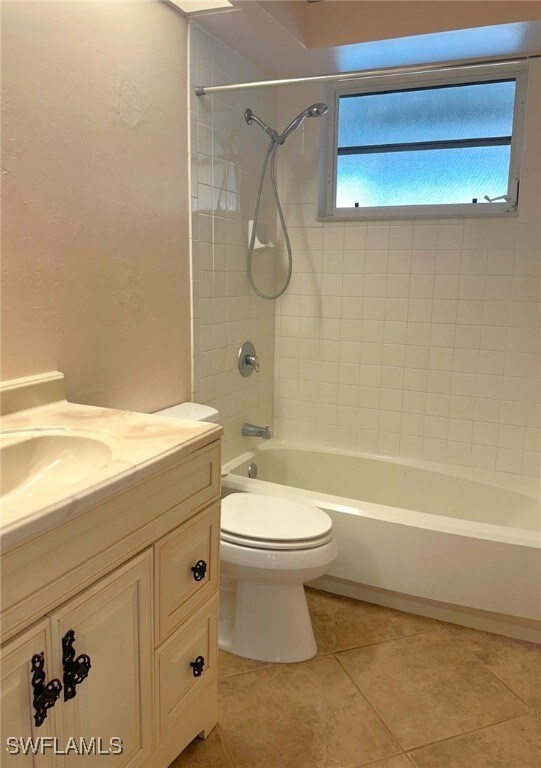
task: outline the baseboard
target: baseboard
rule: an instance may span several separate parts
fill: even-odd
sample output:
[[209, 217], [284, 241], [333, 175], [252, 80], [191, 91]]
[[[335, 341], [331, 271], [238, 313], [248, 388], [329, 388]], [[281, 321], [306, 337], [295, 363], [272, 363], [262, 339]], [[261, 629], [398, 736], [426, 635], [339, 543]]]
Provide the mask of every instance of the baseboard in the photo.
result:
[[534, 620], [520, 618], [426, 599], [349, 581], [330, 576], [325, 576], [307, 585], [314, 588], [340, 595], [427, 617], [484, 631], [541, 644], [541, 622]]

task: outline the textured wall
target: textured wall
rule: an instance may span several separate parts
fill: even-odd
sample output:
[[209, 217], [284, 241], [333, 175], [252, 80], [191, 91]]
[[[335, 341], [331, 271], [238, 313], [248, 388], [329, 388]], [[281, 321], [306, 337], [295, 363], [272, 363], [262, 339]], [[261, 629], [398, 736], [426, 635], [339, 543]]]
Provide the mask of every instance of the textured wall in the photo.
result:
[[[295, 256], [294, 277], [290, 290], [276, 305], [275, 430], [278, 437], [534, 475], [538, 475], [540, 454], [539, 307], [541, 183], [541, 64], [532, 63], [522, 173], [519, 217], [509, 218], [320, 223], [317, 216], [318, 126], [311, 119], [285, 144], [280, 167], [281, 183]], [[280, 92], [280, 121], [285, 122], [305, 105], [322, 99], [317, 89], [293, 87]]]
[[[241, 425], [245, 421], [272, 426], [274, 363], [274, 324], [275, 302], [258, 298], [250, 288], [246, 274], [248, 220], [252, 217], [261, 168], [268, 141], [266, 134], [256, 126], [247, 126], [243, 111], [248, 107], [273, 126], [276, 119], [276, 96], [266, 91], [225, 94], [197, 98], [191, 91], [191, 156], [192, 232], [194, 383], [194, 400], [212, 405], [220, 411], [220, 421], [224, 428], [224, 460], [230, 459], [246, 450], [259, 439], [241, 437]], [[191, 83], [236, 82], [261, 79], [265, 75], [228, 47], [206, 33], [194, 24], [190, 31], [190, 61]], [[282, 254], [274, 248], [258, 252], [254, 265], [257, 281], [264, 292], [271, 292], [275, 278], [274, 269]], [[242, 378], [237, 367], [237, 355], [240, 344], [248, 339], [254, 343], [261, 362], [261, 372]], [[266, 190], [263, 201], [260, 221], [267, 225], [269, 235], [273, 238], [277, 217]]]
[[6, 379], [56, 369], [65, 373], [69, 399], [80, 402], [149, 411], [190, 398], [190, 340], [186, 94], [187, 78], [186, 21], [163, 2], [6, 2], [2, 2], [3, 170], [2, 293], [3, 315], [2, 378]]

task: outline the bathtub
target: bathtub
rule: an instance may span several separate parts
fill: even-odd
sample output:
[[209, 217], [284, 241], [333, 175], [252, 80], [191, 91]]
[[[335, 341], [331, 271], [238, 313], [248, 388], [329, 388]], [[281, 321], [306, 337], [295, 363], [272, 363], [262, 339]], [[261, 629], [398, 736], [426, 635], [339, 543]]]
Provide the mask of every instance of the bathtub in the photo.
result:
[[[298, 445], [272, 439], [222, 467], [222, 493], [249, 492], [282, 496], [314, 504], [331, 516], [340, 554], [327, 575], [313, 584], [319, 588], [387, 606], [514, 637], [541, 642], [541, 539], [539, 481], [528, 477], [413, 460]], [[257, 479], [248, 478], [248, 465], [257, 464]]]

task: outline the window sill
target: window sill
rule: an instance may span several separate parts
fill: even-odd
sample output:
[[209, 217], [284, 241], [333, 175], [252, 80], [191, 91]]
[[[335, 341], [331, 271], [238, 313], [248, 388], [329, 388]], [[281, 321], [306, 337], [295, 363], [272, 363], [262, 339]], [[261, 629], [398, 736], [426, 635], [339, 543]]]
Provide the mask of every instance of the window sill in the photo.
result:
[[329, 214], [318, 214], [317, 220], [323, 222], [342, 221], [404, 219], [425, 219], [507, 217], [518, 217], [518, 210], [509, 210], [507, 203], [481, 203], [483, 204], [408, 206], [372, 207], [360, 208], [338, 208]]

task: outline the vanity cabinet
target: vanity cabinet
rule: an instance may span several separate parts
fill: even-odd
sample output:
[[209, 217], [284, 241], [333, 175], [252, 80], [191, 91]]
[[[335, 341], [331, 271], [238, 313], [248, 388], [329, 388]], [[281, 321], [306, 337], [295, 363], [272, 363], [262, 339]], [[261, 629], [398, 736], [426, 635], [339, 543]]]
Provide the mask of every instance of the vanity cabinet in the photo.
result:
[[[21, 622], [25, 604], [31, 624], [2, 643], [2, 724], [1, 765], [46, 768], [97, 768], [101, 765], [122, 768], [166, 768], [195, 736], [208, 734], [217, 721], [217, 644], [220, 519], [219, 496], [220, 458], [219, 444], [216, 440], [142, 485], [121, 495], [116, 504], [110, 499], [94, 510], [95, 517], [74, 518], [72, 536], [77, 536], [77, 523], [88, 537], [84, 559], [72, 570], [67, 564], [81, 541], [77, 540], [64, 561], [59, 547], [49, 569], [60, 578], [51, 578], [42, 560], [36, 563], [34, 589], [28, 589], [21, 568], [23, 563], [32, 568], [29, 553], [36, 550], [37, 541], [30, 541], [28, 553], [20, 545], [3, 558], [3, 597], [11, 583], [27, 592], [22, 605], [7, 599], [7, 614]], [[70, 739], [101, 740], [101, 750], [109, 750], [111, 738], [123, 740], [120, 754], [54, 754], [50, 747], [43, 754], [10, 756], [5, 749], [7, 737], [54, 737], [59, 751], [65, 749]], [[45, 684], [57, 678], [63, 689], [40, 726], [36, 727], [31, 659], [43, 653]], [[45, 548], [54, 552], [53, 530], [43, 537]], [[59, 542], [67, 540], [65, 526], [57, 531]], [[40, 596], [44, 608], [39, 619], [35, 615]], [[72, 578], [71, 587], [66, 587], [68, 575]]]

